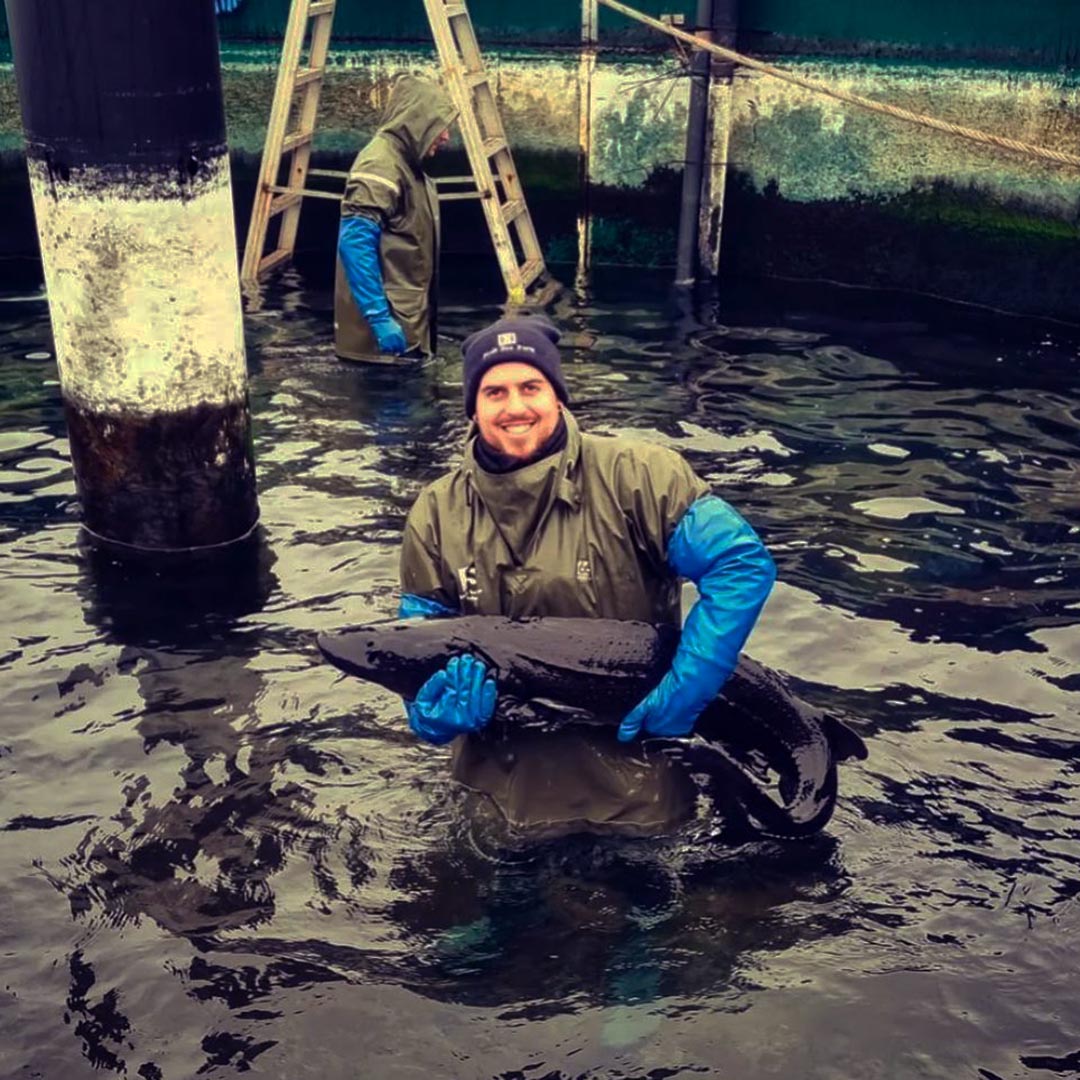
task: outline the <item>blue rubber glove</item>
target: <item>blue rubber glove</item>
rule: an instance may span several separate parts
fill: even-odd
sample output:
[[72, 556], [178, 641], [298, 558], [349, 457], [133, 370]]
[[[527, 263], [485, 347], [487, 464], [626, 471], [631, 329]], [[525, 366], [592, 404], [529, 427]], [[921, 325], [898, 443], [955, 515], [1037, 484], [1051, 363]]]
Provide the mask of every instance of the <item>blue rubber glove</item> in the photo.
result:
[[216, 14], [231, 13], [237, 10], [240, 5], [241, 0], [215, 0], [215, 10]]
[[642, 731], [656, 736], [682, 736], [690, 733], [699, 714], [717, 695], [735, 667], [740, 652], [774, 583], [776, 574], [773, 561], [755, 532], [730, 506], [715, 496], [706, 496], [694, 502], [677, 525], [668, 547], [667, 564], [676, 575], [690, 579], [699, 589], [699, 599], [687, 617], [672, 665], [661, 681], [622, 721], [618, 734], [619, 741], [630, 741]]
[[455, 616], [460, 613], [432, 598], [419, 596], [415, 594], [403, 593], [400, 598], [397, 619]]
[[422, 686], [414, 702], [406, 703], [410, 727], [414, 734], [425, 741], [439, 745], [448, 742], [458, 735], [482, 729], [493, 716], [497, 694], [495, 682], [488, 674], [484, 662], [469, 654], [452, 658], [444, 669], [435, 673]]
[[339, 228], [338, 250], [354, 301], [371, 328], [381, 352], [392, 355], [400, 355], [409, 348], [402, 327], [391, 313], [384, 289], [379, 256], [380, 227], [374, 220], [361, 216], [343, 218]]

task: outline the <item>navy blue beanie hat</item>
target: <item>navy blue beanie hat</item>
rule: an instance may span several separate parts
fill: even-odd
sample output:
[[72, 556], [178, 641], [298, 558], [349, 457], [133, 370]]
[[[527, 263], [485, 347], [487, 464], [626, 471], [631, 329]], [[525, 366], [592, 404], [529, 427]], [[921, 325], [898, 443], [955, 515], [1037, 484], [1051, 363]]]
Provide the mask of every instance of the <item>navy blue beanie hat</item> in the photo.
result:
[[567, 389], [562, 374], [560, 356], [556, 345], [560, 336], [559, 330], [543, 315], [506, 317], [469, 336], [462, 345], [464, 361], [463, 373], [465, 414], [470, 418], [474, 415], [476, 396], [484, 373], [497, 364], [515, 361], [526, 363], [540, 371], [552, 385], [558, 398], [566, 405], [569, 401]]

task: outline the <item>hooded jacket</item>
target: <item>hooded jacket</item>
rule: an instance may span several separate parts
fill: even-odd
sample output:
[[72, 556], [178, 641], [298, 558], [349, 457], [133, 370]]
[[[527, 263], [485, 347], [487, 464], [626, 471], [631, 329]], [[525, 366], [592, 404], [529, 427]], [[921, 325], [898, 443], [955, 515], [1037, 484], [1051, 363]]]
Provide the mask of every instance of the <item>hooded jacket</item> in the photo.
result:
[[[438, 196], [434, 183], [423, 171], [423, 161], [440, 133], [451, 125], [458, 114], [444, 91], [433, 81], [410, 75], [397, 76], [378, 130], [352, 163], [341, 209], [342, 217], [364, 216], [378, 224], [381, 230], [379, 254], [384, 288], [392, 316], [402, 325], [408, 347], [427, 353], [434, 352], [439, 232]], [[373, 359], [381, 354], [376, 341], [354, 301], [340, 257], [337, 261], [335, 284], [335, 353], [347, 359]]]
[[[408, 516], [401, 556], [401, 593], [428, 598], [462, 614], [615, 618], [679, 625], [681, 585], [665, 564], [668, 541], [688, 507], [710, 490], [678, 454], [665, 448], [628, 439], [582, 434], [567, 411], [568, 436], [565, 450], [509, 474], [491, 475], [476, 466], [474, 434], [458, 467], [423, 490]], [[691, 814], [695, 789], [679, 767], [637, 743], [617, 743], [614, 731], [580, 726], [547, 733], [508, 727], [503, 739], [462, 735], [453, 745], [453, 774], [457, 780], [489, 797], [509, 824], [539, 838], [581, 830], [642, 835], [665, 831]]]

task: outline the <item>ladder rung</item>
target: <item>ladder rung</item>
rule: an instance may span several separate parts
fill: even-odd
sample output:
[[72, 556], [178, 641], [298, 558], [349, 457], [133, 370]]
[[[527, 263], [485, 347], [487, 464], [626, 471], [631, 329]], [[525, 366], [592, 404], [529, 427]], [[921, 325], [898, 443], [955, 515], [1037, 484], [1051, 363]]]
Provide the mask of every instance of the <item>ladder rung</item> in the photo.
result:
[[309, 18], [314, 18], [318, 16], [330, 14], [334, 11], [336, 4], [336, 0], [317, 0], [309, 4], [308, 13]]
[[446, 3], [443, 8], [447, 18], [459, 17], [467, 14], [466, 4], [462, 3]]
[[502, 136], [492, 136], [487, 138], [482, 143], [485, 155], [489, 158], [494, 156], [508, 146], [505, 140]]
[[278, 194], [271, 200], [268, 212], [271, 217], [286, 210], [302, 202], [303, 195], [299, 192], [292, 191]]
[[520, 270], [522, 288], [528, 288], [540, 275], [544, 269], [544, 265], [541, 260], [533, 259], [523, 264]]
[[262, 258], [259, 262], [258, 272], [260, 276], [268, 272], [278, 265], [289, 260], [291, 253], [287, 248], [279, 248], [268, 255]]
[[[314, 197], [332, 200], [340, 202], [343, 198], [343, 194], [325, 190], [289, 187], [278, 185], [271, 185], [266, 189], [284, 196], [293, 195], [300, 197]], [[272, 202], [270, 212], [275, 213]]]
[[492, 197], [490, 192], [482, 192], [478, 190], [470, 190], [472, 191], [450, 192], [438, 192], [439, 202], [472, 199], [484, 199]]
[[522, 214], [526, 208], [523, 200], [517, 199], [504, 204], [499, 208], [504, 223], [509, 224]]
[[324, 74], [324, 70], [320, 68], [307, 68], [298, 70], [294, 80], [294, 89], [316, 82], [322, 79]]
[[478, 71], [468, 71], [464, 72], [462, 77], [466, 87], [471, 89], [490, 81], [485, 70]]
[[311, 143], [312, 139], [312, 132], [297, 132], [286, 136], [283, 140], [281, 152], [283, 155], [292, 151], [300, 147]]

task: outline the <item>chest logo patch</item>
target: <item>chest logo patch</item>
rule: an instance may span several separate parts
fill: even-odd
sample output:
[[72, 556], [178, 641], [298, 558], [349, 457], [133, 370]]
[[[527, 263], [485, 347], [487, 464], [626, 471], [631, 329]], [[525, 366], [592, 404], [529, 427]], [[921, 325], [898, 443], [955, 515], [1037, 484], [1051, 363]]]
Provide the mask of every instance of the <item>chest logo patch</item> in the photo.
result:
[[582, 559], [577, 561], [576, 566], [576, 579], [580, 582], [589, 582], [592, 578], [591, 568], [590, 563], [586, 560]]
[[478, 583], [476, 569], [474, 564], [458, 569], [459, 588], [462, 601], [472, 603], [478, 602], [481, 594]]

